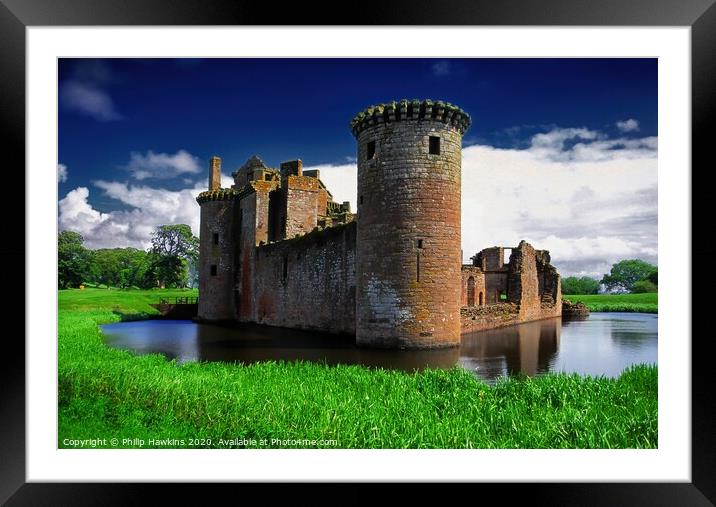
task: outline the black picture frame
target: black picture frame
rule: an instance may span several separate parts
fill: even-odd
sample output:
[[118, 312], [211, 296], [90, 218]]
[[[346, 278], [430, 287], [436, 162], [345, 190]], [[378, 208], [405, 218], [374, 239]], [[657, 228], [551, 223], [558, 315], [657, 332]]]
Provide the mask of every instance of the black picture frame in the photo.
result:
[[[25, 28], [33, 26], [106, 25], [367, 25], [416, 25], [673, 26], [691, 26], [692, 136], [692, 237], [699, 240], [690, 246], [692, 266], [710, 266], [715, 259], [714, 226], [704, 199], [697, 199], [696, 193], [709, 191], [704, 174], [715, 162], [707, 127], [714, 117], [716, 81], [716, 0], [453, 0], [431, 3], [423, 1], [365, 2], [347, 5], [343, 15], [331, 8], [332, 19], [321, 18], [319, 14], [329, 12], [325, 7], [303, 3], [283, 4], [279, 8], [267, 2], [179, 0], [0, 0], [0, 109], [6, 164], [16, 175], [25, 164]], [[480, 484], [468, 486], [483, 493], [494, 493], [505, 498], [525, 494], [537, 505], [713, 505], [716, 501], [716, 407], [710, 386], [709, 332], [698, 336], [692, 330], [692, 483]], [[0, 501], [12, 505], [84, 505], [136, 503], [153, 487], [147, 484], [71, 484], [25, 483], [25, 348], [15, 332], [4, 333], [6, 356], [1, 369], [0, 430]], [[11, 282], [13, 287], [25, 287], [20, 271], [7, 266], [26, 266], [24, 243], [17, 239], [31, 233], [17, 217], [18, 203], [4, 199], [5, 215], [12, 217], [14, 241], [4, 241], [0, 246], [1, 264], [20, 278]], [[692, 323], [702, 322], [707, 313], [709, 283], [694, 283], [687, 265], [683, 273], [692, 280]], [[348, 504], [372, 498], [371, 485], [351, 485], [340, 495]], [[290, 485], [292, 495], [330, 496], [324, 485]], [[176, 484], [162, 490], [162, 501], [186, 500], [186, 486]], [[16, 291], [6, 307], [9, 314], [19, 315], [26, 300]], [[238, 485], [245, 499], [258, 486]], [[413, 485], [407, 495], [423, 495], [425, 486]], [[26, 185], [16, 176], [12, 184], [15, 195]], [[272, 491], [282, 490], [271, 484]]]

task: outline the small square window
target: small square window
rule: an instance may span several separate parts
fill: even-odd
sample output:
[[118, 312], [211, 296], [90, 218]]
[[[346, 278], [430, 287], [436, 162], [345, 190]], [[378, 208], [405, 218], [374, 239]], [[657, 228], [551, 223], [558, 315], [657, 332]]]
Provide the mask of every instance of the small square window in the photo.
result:
[[438, 155], [440, 154], [440, 137], [434, 136], [430, 136], [429, 139], [429, 154], [433, 154]]
[[371, 141], [367, 143], [367, 155], [366, 155], [368, 160], [373, 159], [375, 156], [376, 146], [376, 142], [375, 141]]
[[217, 274], [217, 265], [211, 265], [210, 268], [210, 272], [211, 276], [216, 276]]
[[213, 233], [213, 243], [214, 245], [218, 245], [219, 243], [219, 234], [217, 233]]

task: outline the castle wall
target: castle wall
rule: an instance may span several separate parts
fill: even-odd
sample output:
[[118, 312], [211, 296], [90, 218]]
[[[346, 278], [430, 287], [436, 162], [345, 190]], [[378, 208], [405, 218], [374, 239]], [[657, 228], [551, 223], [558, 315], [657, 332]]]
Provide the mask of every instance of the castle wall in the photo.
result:
[[233, 230], [236, 210], [234, 199], [204, 202], [201, 206], [200, 218], [199, 279], [199, 299], [197, 315], [199, 319], [211, 321], [229, 320], [235, 317], [233, 304], [234, 254], [234, 239]]
[[524, 319], [534, 319], [539, 317], [540, 307], [538, 276], [536, 262], [535, 249], [530, 245], [522, 241], [517, 248], [513, 249], [510, 257], [508, 286], [509, 290], [507, 295], [508, 301], [520, 305], [520, 316]]
[[284, 179], [286, 190], [286, 219], [285, 238], [289, 239], [293, 238], [297, 235], [302, 235], [312, 231], [317, 225], [317, 213], [319, 198], [318, 179], [310, 177], [289, 175]]
[[[461, 131], [449, 124], [407, 118], [393, 123], [380, 122], [367, 127], [358, 134], [358, 239], [356, 266], [357, 272], [357, 341], [358, 345], [395, 348], [426, 348], [458, 345], [460, 340], [461, 256], [460, 206], [461, 158]], [[440, 154], [429, 154], [429, 136], [440, 137]], [[375, 142], [375, 156], [368, 157], [368, 142]]]
[[315, 232], [302, 237], [257, 247], [253, 276], [253, 289], [250, 296], [250, 320], [262, 324], [285, 327], [317, 330], [325, 332], [355, 334], [355, 286], [356, 223]]
[[[479, 306], [484, 305], [486, 301], [485, 296], [485, 275], [482, 269], [475, 266], [463, 265], [461, 271], [462, 284], [461, 285], [461, 307], [474, 306]], [[471, 277], [474, 285], [471, 290], [470, 283]], [[472, 291], [472, 298], [469, 296]]]

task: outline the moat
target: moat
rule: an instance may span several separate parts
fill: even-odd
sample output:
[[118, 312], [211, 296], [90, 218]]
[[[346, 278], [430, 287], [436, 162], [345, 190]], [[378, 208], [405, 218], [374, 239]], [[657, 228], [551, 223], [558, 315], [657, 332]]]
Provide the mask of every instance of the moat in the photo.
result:
[[448, 368], [457, 364], [490, 383], [502, 376], [522, 373], [533, 376], [549, 372], [566, 372], [587, 375], [616, 377], [627, 366], [638, 363], [657, 363], [658, 317], [654, 314], [624, 313], [593, 313], [588, 319], [571, 321], [553, 318], [497, 329], [463, 335], [459, 349], [404, 351], [357, 348], [352, 337], [339, 337], [289, 329], [260, 326], [225, 327], [182, 321], [158, 320], [119, 323], [101, 326], [108, 346], [134, 351], [139, 354], [158, 353], [178, 362], [197, 361], [215, 361], [248, 363], [273, 360], [324, 362], [330, 364], [353, 364], [411, 371], [427, 368]]

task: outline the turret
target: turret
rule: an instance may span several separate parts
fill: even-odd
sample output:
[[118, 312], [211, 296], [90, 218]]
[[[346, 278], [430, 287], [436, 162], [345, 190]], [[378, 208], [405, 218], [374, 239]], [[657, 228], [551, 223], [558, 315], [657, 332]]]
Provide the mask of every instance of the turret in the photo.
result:
[[356, 265], [356, 340], [358, 345], [391, 348], [428, 348], [458, 346], [460, 341], [461, 253], [461, 140], [471, 121], [468, 114], [452, 104], [427, 100], [403, 101], [368, 107], [351, 121], [350, 127], [357, 140], [358, 178], [358, 211]]
[[197, 201], [200, 207], [199, 290], [198, 318], [207, 321], [220, 321], [235, 319], [234, 290], [234, 271], [235, 257], [233, 229], [237, 220], [235, 202], [238, 192], [230, 188], [221, 188], [221, 158], [212, 156], [209, 163], [209, 190], [199, 194]]

